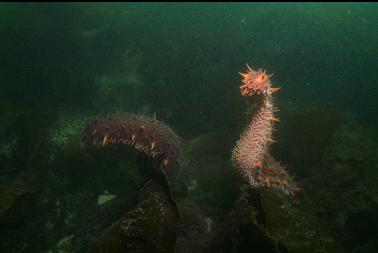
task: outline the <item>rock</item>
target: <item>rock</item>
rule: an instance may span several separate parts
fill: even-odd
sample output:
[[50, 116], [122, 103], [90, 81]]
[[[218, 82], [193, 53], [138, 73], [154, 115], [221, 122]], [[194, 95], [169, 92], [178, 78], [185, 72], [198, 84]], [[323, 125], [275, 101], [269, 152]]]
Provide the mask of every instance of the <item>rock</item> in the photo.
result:
[[134, 208], [123, 216], [114, 224], [109, 228], [105, 230], [94, 243], [89, 252], [93, 253], [106, 252], [149, 252], [154, 253], [167, 252], [174, 252], [178, 220], [179, 218], [177, 209], [174, 203], [166, 194], [165, 189], [155, 181], [150, 180], [146, 182], [141, 191], [138, 202]]

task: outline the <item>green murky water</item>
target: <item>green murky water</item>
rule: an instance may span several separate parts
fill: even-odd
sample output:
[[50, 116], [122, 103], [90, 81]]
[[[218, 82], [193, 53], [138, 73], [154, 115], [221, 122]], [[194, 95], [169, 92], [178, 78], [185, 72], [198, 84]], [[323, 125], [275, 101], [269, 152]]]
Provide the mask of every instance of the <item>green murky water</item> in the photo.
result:
[[[97, 224], [103, 230], [119, 218], [123, 210], [135, 205], [135, 198], [141, 195], [143, 180], [136, 169], [135, 154], [122, 155], [116, 150], [93, 155], [81, 147], [81, 134], [90, 120], [112, 113], [134, 113], [155, 117], [171, 127], [181, 137], [185, 160], [177, 175], [178, 186], [171, 190], [181, 217], [175, 237], [160, 237], [158, 247], [143, 252], [166, 252], [165, 243], [174, 245], [175, 252], [251, 252], [251, 246], [258, 252], [376, 252], [378, 248], [378, 119], [378, 5], [374, 3], [85, 3], [52, 4], [1, 3], [0, 11], [0, 252], [87, 252], [94, 239], [89, 239]], [[253, 101], [241, 97], [239, 90], [241, 79], [238, 72], [245, 71], [245, 63], [274, 74], [271, 79], [274, 86], [281, 87], [274, 100], [280, 120], [273, 135], [279, 142], [270, 146], [272, 155], [284, 164], [302, 190], [294, 200], [276, 191], [265, 189], [244, 193], [239, 187], [245, 184], [230, 160], [231, 151], [254, 110]], [[237, 199], [248, 199], [250, 207], [238, 209]], [[240, 210], [251, 219], [249, 223], [237, 215]], [[127, 252], [130, 243], [118, 252]], [[117, 201], [128, 205], [125, 209]]]

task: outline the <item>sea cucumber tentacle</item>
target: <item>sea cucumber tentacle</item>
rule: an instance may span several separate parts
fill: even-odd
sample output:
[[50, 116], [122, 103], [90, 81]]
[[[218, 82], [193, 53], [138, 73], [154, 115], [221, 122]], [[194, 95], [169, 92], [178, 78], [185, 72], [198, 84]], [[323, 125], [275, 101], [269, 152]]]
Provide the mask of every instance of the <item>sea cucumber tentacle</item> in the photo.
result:
[[98, 119], [90, 123], [82, 134], [82, 139], [84, 146], [88, 149], [100, 148], [109, 145], [125, 145], [130, 146], [141, 152], [142, 152], [153, 158], [157, 157], [161, 158], [160, 170], [165, 174], [167, 178], [172, 178], [172, 174], [179, 168], [182, 160], [182, 156], [181, 145], [179, 137], [175, 134], [173, 130], [158, 120], [149, 117], [129, 114], [116, 115]]
[[278, 110], [273, 106], [272, 95], [280, 89], [271, 86], [270, 75], [260, 69], [255, 71], [247, 64], [248, 69], [247, 73], [241, 73], [243, 80], [240, 89], [242, 96], [253, 96], [260, 99], [259, 107], [254, 115], [245, 131], [244, 131], [232, 152], [232, 159], [235, 165], [243, 176], [247, 179], [251, 186], [258, 188], [261, 187], [270, 187], [281, 190], [288, 194], [294, 195], [298, 189], [293, 180], [287, 172], [269, 153], [269, 145], [273, 142], [272, 138], [273, 124], [279, 121], [273, 113]]

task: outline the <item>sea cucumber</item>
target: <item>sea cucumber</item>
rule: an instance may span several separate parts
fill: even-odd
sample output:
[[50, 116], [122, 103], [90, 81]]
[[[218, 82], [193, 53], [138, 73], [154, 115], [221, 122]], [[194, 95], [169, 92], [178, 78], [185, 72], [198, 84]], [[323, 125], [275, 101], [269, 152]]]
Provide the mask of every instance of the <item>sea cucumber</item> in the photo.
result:
[[179, 168], [181, 160], [181, 147], [180, 140], [173, 130], [161, 122], [153, 118], [137, 115], [125, 114], [123, 115], [115, 115], [95, 120], [89, 124], [83, 133], [82, 138], [84, 145], [87, 149], [98, 148], [109, 145], [127, 145], [132, 147], [139, 151], [144, 153], [153, 158], [157, 157], [161, 158], [160, 170], [168, 177]]
[[247, 63], [248, 73], [240, 73], [243, 78], [240, 88], [242, 96], [253, 97], [257, 99], [258, 107], [247, 128], [243, 133], [232, 152], [232, 159], [235, 165], [240, 171], [243, 176], [247, 179], [251, 186], [256, 187], [270, 187], [283, 190], [287, 194], [294, 195], [298, 189], [295, 185], [293, 180], [286, 171], [269, 153], [269, 147], [271, 143], [276, 142], [272, 140], [273, 123], [280, 121], [273, 114], [277, 110], [273, 105], [272, 94], [278, 91], [280, 88], [271, 87], [270, 75], [260, 69], [254, 71]]

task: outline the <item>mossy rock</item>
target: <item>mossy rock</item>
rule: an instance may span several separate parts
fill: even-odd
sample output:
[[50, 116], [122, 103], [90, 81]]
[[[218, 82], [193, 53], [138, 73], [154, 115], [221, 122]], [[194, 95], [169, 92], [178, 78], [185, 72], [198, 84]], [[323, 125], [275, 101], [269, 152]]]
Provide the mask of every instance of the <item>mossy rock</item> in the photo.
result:
[[174, 252], [177, 228], [179, 218], [176, 206], [165, 192], [165, 188], [153, 181], [148, 181], [144, 186], [137, 205], [131, 211], [126, 214], [113, 225], [102, 233], [98, 239], [94, 243], [90, 251], [91, 253], [108, 252], [136, 252], [165, 253]]
[[303, 204], [299, 204], [294, 200], [280, 192], [268, 190], [261, 190], [261, 202], [265, 215], [265, 226], [271, 236], [277, 240], [291, 253], [314, 252], [346, 252], [333, 237], [312, 214]]

